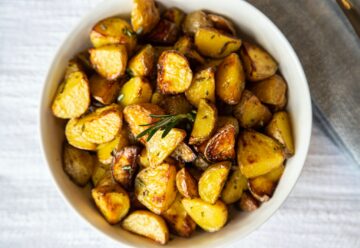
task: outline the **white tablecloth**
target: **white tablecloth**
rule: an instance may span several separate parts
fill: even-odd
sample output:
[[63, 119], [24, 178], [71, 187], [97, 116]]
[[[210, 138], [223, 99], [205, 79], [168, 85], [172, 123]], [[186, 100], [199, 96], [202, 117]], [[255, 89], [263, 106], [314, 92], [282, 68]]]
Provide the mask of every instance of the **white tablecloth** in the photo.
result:
[[[117, 243], [103, 236], [91, 228], [67, 207], [55, 188], [40, 153], [37, 126], [38, 109], [40, 94], [46, 72], [56, 49], [69, 31], [89, 9], [93, 8], [101, 0], [74, 0], [70, 1], [58, 0], [0, 0], [0, 167], [0, 247], [111, 247], [120, 247]], [[303, 172], [294, 190], [286, 202], [276, 214], [259, 229], [240, 242], [238, 247], [327, 247], [336, 247], [340, 248], [360, 247], [360, 168], [348, 161], [343, 154], [324, 133], [315, 121], [309, 155]]]

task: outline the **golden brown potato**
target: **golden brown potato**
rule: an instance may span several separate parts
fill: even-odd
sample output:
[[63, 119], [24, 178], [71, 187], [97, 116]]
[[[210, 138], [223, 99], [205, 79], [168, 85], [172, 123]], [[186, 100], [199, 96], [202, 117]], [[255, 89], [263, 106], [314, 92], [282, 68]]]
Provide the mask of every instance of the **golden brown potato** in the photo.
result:
[[189, 88], [191, 84], [192, 78], [192, 72], [188, 62], [185, 56], [178, 52], [174, 50], [170, 50], [168, 51], [164, 51], [161, 55], [159, 59], [158, 66], [158, 72], [157, 85], [160, 92], [164, 94], [176, 94], [185, 92]]
[[226, 205], [220, 200], [216, 201], [213, 205], [199, 198], [191, 199], [185, 198], [181, 201], [186, 211], [190, 216], [196, 223], [198, 225], [204, 230], [208, 232], [214, 232], [219, 230], [226, 224], [228, 216], [228, 211]]
[[269, 200], [273, 194], [275, 190], [277, 183], [270, 180], [264, 176], [261, 176], [249, 179], [248, 184], [249, 189], [251, 193], [255, 198], [261, 202], [264, 202]]
[[184, 139], [187, 133], [183, 130], [175, 128], [172, 128], [168, 134], [164, 137], [162, 137], [164, 130], [160, 130], [156, 132], [153, 136], [146, 144], [147, 153], [149, 162], [151, 167], [157, 166], [163, 162], [176, 148]]
[[147, 153], [146, 148], [143, 148], [139, 156], [138, 157], [138, 164], [144, 168], [149, 167], [150, 165], [147, 155]]
[[196, 65], [205, 63], [205, 59], [195, 50], [192, 38], [188, 36], [182, 36], [175, 44], [174, 46], [175, 50], [179, 51], [181, 53], [189, 60], [190, 64], [192, 64]]
[[236, 53], [232, 53], [226, 57], [218, 67], [216, 73], [216, 93], [219, 98], [226, 103], [232, 105], [238, 104], [240, 101], [242, 93], [245, 87], [245, 77], [242, 65], [240, 59]]
[[118, 152], [116, 153], [111, 167], [114, 180], [122, 185], [125, 189], [129, 189], [132, 188], [134, 176], [138, 169], [137, 161], [137, 157], [140, 152], [140, 148], [136, 146], [127, 146], [122, 149]]
[[94, 159], [92, 155], [85, 151], [80, 150], [69, 145], [65, 143], [63, 153], [63, 168], [66, 173], [74, 183], [75, 183], [79, 186], [85, 186], [91, 178], [95, 164]]
[[191, 134], [189, 142], [189, 144], [195, 145], [193, 144], [199, 145], [208, 139], [213, 133], [215, 129], [217, 117], [217, 110], [215, 105], [209, 101], [205, 99], [201, 99], [199, 103], [199, 105], [195, 120]]
[[230, 36], [219, 31], [213, 28], [199, 28], [195, 35], [195, 45], [200, 53], [205, 56], [213, 58], [223, 58], [227, 56], [231, 53], [236, 51], [240, 48], [241, 44], [241, 40], [235, 37]]
[[99, 162], [97, 162], [94, 168], [91, 179], [94, 186], [97, 186], [99, 182], [103, 179], [109, 170], [111, 166], [103, 164]]
[[150, 84], [146, 78], [140, 77], [133, 77], [123, 85], [119, 93], [123, 95], [123, 96], [119, 103], [123, 106], [126, 106], [134, 104], [150, 102], [152, 94], [152, 89]]
[[208, 168], [205, 171], [202, 175], [199, 181], [198, 188], [201, 199], [211, 204], [214, 204], [220, 196], [222, 190], [225, 183], [231, 167], [231, 162], [226, 161], [220, 162], [212, 165]]
[[285, 167], [283, 164], [278, 167], [274, 169], [268, 173], [262, 176], [265, 177], [269, 180], [275, 183], [277, 183], [280, 179], [285, 169]]
[[207, 14], [202, 11], [195, 11], [187, 14], [183, 23], [182, 28], [184, 33], [193, 36], [197, 32], [199, 28], [206, 28], [211, 27], [213, 26], [212, 22], [208, 19]]
[[188, 145], [183, 142], [181, 142], [176, 148], [172, 154], [171, 153], [171, 157], [172, 157], [179, 161], [187, 163], [193, 162], [196, 158], [196, 155]]
[[250, 178], [256, 177], [267, 173], [276, 168], [282, 164], [285, 158], [280, 144], [271, 138], [263, 134], [253, 131], [245, 131], [241, 133], [238, 142], [238, 151], [237, 155], [238, 165], [240, 166], [241, 172], [245, 177]]
[[214, 103], [215, 101], [215, 72], [213, 68], [207, 68], [198, 72], [194, 75], [192, 83], [189, 89], [185, 91], [185, 95], [189, 102], [196, 107], [200, 106], [199, 105], [200, 99], [207, 99], [212, 102]]
[[247, 90], [244, 90], [241, 99], [240, 103], [236, 105], [233, 111], [233, 115], [237, 118], [241, 127], [246, 128], [257, 128], [261, 127], [265, 125], [270, 121], [271, 117], [271, 113], [267, 107], [260, 102], [260, 101], [254, 94]]
[[109, 80], [114, 80], [124, 75], [127, 63], [128, 56], [126, 49], [124, 45], [108, 45], [96, 48], [92, 48], [89, 50], [91, 63], [94, 69], [103, 77]]
[[133, 8], [131, 12], [131, 23], [133, 28], [137, 34], [146, 34], [150, 32], [156, 25], [159, 22], [160, 18], [160, 13], [153, 0], [136, 0], [132, 1], [134, 2]]
[[155, 214], [145, 210], [138, 210], [133, 212], [126, 217], [122, 223], [122, 228], [133, 233], [146, 237], [159, 243], [164, 245], [168, 242], [169, 238], [169, 232], [165, 222], [161, 217]]
[[128, 22], [118, 17], [112, 17], [99, 21], [93, 28], [90, 34], [90, 39], [94, 47], [101, 47], [106, 45], [121, 44], [125, 46], [129, 55], [135, 49], [137, 41], [136, 35], [131, 26]]
[[161, 19], [148, 35], [146, 37], [147, 40], [153, 44], [166, 45], [173, 45], [176, 41], [178, 37], [180, 31], [177, 25], [174, 23], [165, 19]]
[[135, 181], [135, 193], [139, 201], [151, 211], [157, 214], [161, 214], [165, 212], [171, 205], [174, 201], [176, 197], [176, 187], [175, 183], [176, 173], [176, 166], [164, 163], [156, 167], [148, 167], [140, 171], [137, 175]]
[[128, 69], [131, 75], [133, 76], [146, 77], [150, 75], [153, 70], [155, 62], [154, 57], [155, 59], [155, 51], [154, 47], [149, 44], [143, 48], [134, 56], [129, 60], [128, 65]]
[[174, 115], [181, 114], [185, 114], [189, 113], [192, 109], [192, 106], [188, 101], [183, 94], [177, 94], [179, 95], [164, 96], [162, 100], [159, 102], [159, 106], [163, 108], [166, 112], [166, 113]]
[[65, 71], [65, 75], [64, 77], [65, 79], [69, 77], [73, 72], [84, 72], [84, 69], [82, 65], [78, 59], [74, 58], [68, 62], [68, 63], [67, 67]]
[[203, 154], [208, 161], [213, 162], [218, 162], [227, 160], [231, 160], [235, 159], [235, 155], [236, 131], [233, 125], [228, 124], [216, 131], [215, 135], [207, 141], [207, 143]]
[[217, 29], [221, 30], [234, 36], [236, 35], [236, 30], [233, 23], [224, 17], [219, 15], [213, 14], [208, 14], [207, 16], [209, 20], [213, 23], [213, 26]]
[[130, 208], [130, 200], [128, 195], [124, 189], [119, 185], [114, 184], [110, 185], [100, 185], [93, 189], [92, 189], [91, 193], [97, 207], [102, 214], [105, 218], [110, 224], [115, 224], [121, 221], [125, 217], [128, 212]]
[[74, 119], [70, 119], [67, 123], [66, 127], [65, 128], [65, 135], [69, 144], [70, 144], [75, 147], [80, 149], [94, 151], [98, 148], [96, 144], [85, 139], [82, 135], [82, 125], [78, 125], [80, 119], [76, 118]]
[[282, 112], [278, 112], [274, 114], [272, 119], [268, 125], [265, 130], [266, 134], [275, 139], [283, 145], [284, 150], [287, 157], [290, 157], [295, 153], [294, 144], [291, 125], [290, 118], [287, 112], [283, 111]]
[[182, 201], [180, 194], [178, 194], [175, 200], [168, 210], [162, 214], [172, 230], [178, 235], [182, 237], [190, 237], [191, 234], [195, 231], [196, 227], [196, 223], [195, 223], [187, 212], [182, 204], [181, 199]]
[[164, 13], [163, 14], [163, 18], [171, 22], [175, 23], [175, 25], [179, 28], [180, 28], [183, 21], [185, 17], [185, 13], [181, 10], [175, 7], [170, 8], [166, 9]]
[[196, 180], [195, 180], [186, 168], [182, 168], [181, 170], [177, 172], [176, 179], [176, 185], [178, 190], [180, 194], [187, 198], [194, 198], [198, 197], [198, 189]]
[[55, 116], [59, 118], [67, 119], [74, 118], [78, 117], [85, 113], [88, 108], [90, 104], [90, 89], [87, 77], [83, 72], [79, 71], [75, 71], [68, 75], [65, 79], [59, 86], [56, 95], [52, 104], [52, 111]]
[[218, 116], [217, 122], [216, 125], [216, 130], [218, 130], [226, 125], [232, 125], [235, 129], [235, 134], [238, 135], [239, 131], [239, 124], [237, 119], [231, 116]]
[[229, 177], [222, 191], [221, 198], [225, 204], [230, 204], [234, 203], [240, 199], [242, 195], [243, 191], [247, 189], [247, 185], [248, 181], [241, 173], [240, 169], [237, 166], [236, 168]]
[[[114, 180], [110, 169], [110, 165], [108, 169], [107, 167], [105, 174], [97, 181], [96, 187], [107, 186], [117, 185], [117, 184]], [[94, 185], [95, 187], [95, 184]]]
[[249, 192], [245, 191], [242, 195], [240, 201], [238, 202], [238, 206], [242, 211], [249, 212], [256, 210], [260, 205], [260, 204]]
[[267, 52], [261, 48], [253, 44], [246, 42], [244, 42], [241, 49], [240, 54], [243, 62], [246, 75], [247, 79], [251, 81], [257, 81], [265, 79], [275, 74], [278, 68], [277, 62]]
[[105, 105], [108, 105], [114, 102], [119, 94], [120, 86], [119, 82], [114, 80], [110, 81], [96, 74], [95, 74], [89, 79], [90, 87], [90, 91], [93, 98], [99, 102]]

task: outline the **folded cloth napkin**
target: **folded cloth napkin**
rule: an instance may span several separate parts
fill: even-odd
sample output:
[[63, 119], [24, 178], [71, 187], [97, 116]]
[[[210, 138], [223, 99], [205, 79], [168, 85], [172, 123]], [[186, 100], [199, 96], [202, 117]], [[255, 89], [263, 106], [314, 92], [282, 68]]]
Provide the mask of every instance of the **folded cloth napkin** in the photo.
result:
[[[310, 88], [314, 109], [315, 116], [320, 120], [327, 133], [335, 140], [337, 144], [343, 147], [354, 161], [360, 164], [360, 40], [337, 4], [334, 0], [324, 0], [320, 1], [308, 0], [247, 0], [268, 16], [286, 36], [294, 48], [304, 68]], [[360, 0], [351, 0], [355, 6], [360, 6]]]

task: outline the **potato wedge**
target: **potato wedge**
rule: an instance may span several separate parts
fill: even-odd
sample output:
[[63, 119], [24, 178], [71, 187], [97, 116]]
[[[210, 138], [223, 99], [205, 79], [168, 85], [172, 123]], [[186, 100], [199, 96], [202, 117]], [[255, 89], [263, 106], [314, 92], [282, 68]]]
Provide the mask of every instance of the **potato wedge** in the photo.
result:
[[63, 168], [65, 172], [70, 178], [73, 182], [79, 186], [85, 186], [91, 178], [94, 168], [95, 164], [95, 160], [91, 154], [85, 151], [80, 150], [69, 145], [65, 143], [63, 151]]
[[275, 183], [277, 183], [280, 179], [285, 169], [285, 166], [284, 165], [280, 165], [280, 166], [274, 169], [268, 173], [264, 175], [263, 176], [267, 178], [269, 180]]
[[134, 4], [131, 13], [131, 23], [134, 30], [137, 34], [139, 34], [143, 35], [149, 33], [156, 25], [159, 22], [160, 18], [160, 13], [153, 0], [133, 0]]
[[160, 131], [161, 130], [157, 131], [154, 135], [146, 144], [147, 153], [149, 162], [151, 167], [154, 167], [160, 165], [176, 148], [184, 139], [187, 133], [183, 130], [175, 128], [172, 128], [170, 132], [164, 137], [162, 137], [164, 130]]
[[95, 74], [89, 79], [90, 87], [90, 91], [93, 98], [99, 102], [105, 105], [109, 105], [115, 101], [119, 93], [120, 87], [120, 85], [118, 81], [110, 81], [96, 74]]
[[119, 183], [126, 189], [131, 189], [133, 185], [133, 181], [138, 169], [137, 160], [137, 158], [140, 152], [140, 148], [136, 146], [129, 146], [125, 147], [115, 154], [114, 160], [113, 160], [111, 168], [114, 180]]
[[176, 179], [176, 185], [178, 190], [180, 194], [187, 198], [195, 198], [199, 196], [198, 193], [198, 188], [196, 180], [195, 180], [186, 168], [182, 168], [181, 170], [177, 172]]
[[238, 202], [238, 206], [242, 211], [249, 212], [256, 210], [260, 205], [260, 204], [249, 192], [245, 191], [242, 195], [240, 201]]
[[138, 210], [133, 212], [127, 216], [124, 220], [121, 225], [124, 229], [133, 233], [146, 237], [159, 243], [164, 245], [168, 242], [169, 238], [169, 232], [165, 222], [161, 217], [155, 214], [145, 210]]
[[189, 141], [189, 144], [195, 145], [199, 145], [201, 144], [209, 138], [213, 133], [215, 129], [217, 117], [217, 110], [215, 105], [209, 101], [205, 99], [201, 99], [198, 106], [199, 106], [198, 109], [193, 127]]
[[207, 99], [212, 102], [215, 103], [215, 72], [213, 68], [206, 68], [196, 73], [193, 79], [192, 83], [189, 89], [185, 91], [185, 95], [189, 102], [196, 107], [198, 107], [201, 99]]
[[227, 179], [227, 177], [230, 171], [231, 166], [231, 162], [224, 161], [224, 162], [217, 163], [212, 165], [208, 168], [204, 172], [201, 177], [198, 184], [198, 188], [199, 194], [201, 199], [211, 204], [214, 204], [220, 196], [224, 185]]
[[287, 157], [291, 157], [295, 153], [294, 144], [291, 125], [290, 118], [287, 112], [283, 111], [274, 114], [272, 119], [268, 125], [265, 130], [266, 134], [275, 139], [279, 142], [284, 146], [284, 150]]
[[176, 166], [164, 163], [156, 167], [148, 167], [140, 171], [137, 175], [135, 181], [135, 193], [139, 201], [151, 211], [157, 214], [161, 214], [165, 212], [171, 205], [174, 201], [176, 197], [176, 187], [175, 183], [176, 175]]
[[172, 157], [179, 161], [187, 163], [193, 162], [196, 158], [197, 156], [187, 144], [183, 142], [181, 142], [176, 148], [172, 154], [171, 153], [171, 157]]
[[218, 116], [217, 122], [216, 125], [216, 129], [218, 130], [226, 125], [232, 125], [235, 129], [235, 134], [238, 135], [239, 131], [239, 124], [237, 119], [231, 116]]
[[199, 198], [191, 199], [185, 198], [181, 201], [186, 211], [190, 216], [196, 223], [198, 225], [204, 230], [208, 232], [214, 232], [219, 230], [226, 224], [228, 217], [228, 210], [225, 204], [220, 200], [216, 201], [213, 205]]
[[240, 199], [242, 195], [243, 191], [247, 189], [247, 185], [248, 181], [241, 173], [240, 169], [237, 166], [236, 168], [229, 177], [222, 191], [221, 198], [225, 204], [230, 204], [234, 203]]
[[253, 44], [246, 42], [244, 42], [241, 49], [240, 54], [243, 62], [246, 75], [247, 79], [251, 81], [257, 81], [265, 79], [275, 74], [278, 68], [277, 62], [271, 57], [271, 55], [261, 48]]
[[75, 147], [84, 150], [95, 151], [97, 148], [97, 144], [96, 144], [85, 139], [82, 135], [82, 125], [78, 125], [79, 121], [78, 117], [73, 119], [70, 119], [67, 123], [65, 129], [65, 134], [66, 138], [69, 143], [70, 144]]
[[191, 84], [193, 75], [188, 61], [185, 56], [178, 52], [174, 50], [169, 50], [163, 52], [160, 56], [158, 63], [158, 71], [157, 86], [160, 92], [164, 94], [176, 94], [185, 92], [189, 88]]
[[166, 221], [169, 225], [171, 229], [172, 230], [178, 235], [182, 237], [190, 237], [190, 235], [194, 232], [196, 228], [196, 224], [192, 219], [185, 209], [181, 202], [182, 198], [181, 198], [180, 194], [178, 194], [175, 200], [168, 210], [163, 213], [161, 217], [164, 217]]
[[150, 102], [152, 94], [152, 89], [150, 84], [146, 78], [138, 77], [133, 77], [123, 85], [119, 93], [123, 95], [123, 96], [119, 103], [123, 106], [126, 106], [134, 104]]
[[208, 14], [207, 16], [209, 20], [213, 23], [213, 26], [217, 29], [221, 30], [231, 35], [235, 36], [236, 34], [236, 30], [233, 23], [224, 17], [219, 15], [213, 14]]
[[200, 28], [208, 28], [213, 26], [212, 22], [209, 20], [205, 12], [198, 10], [200, 11], [194, 11], [187, 14], [183, 23], [182, 28], [184, 33], [191, 36], [195, 35], [195, 34], [199, 29]]
[[259, 99], [251, 92], [245, 89], [241, 98], [241, 102], [234, 107], [233, 114], [239, 122], [240, 126], [244, 128], [257, 128], [262, 127], [270, 121], [271, 117], [271, 113], [267, 107], [261, 103]]
[[237, 155], [238, 165], [240, 166], [241, 172], [245, 177], [250, 178], [256, 177], [265, 174], [278, 167], [282, 164], [285, 158], [281, 146], [278, 142], [267, 136], [263, 134], [253, 131], [245, 131], [241, 133], [238, 142], [238, 151]]
[[166, 45], [173, 45], [176, 41], [178, 37], [180, 30], [176, 24], [172, 22], [165, 19], [160, 19], [160, 20], [157, 24], [152, 30], [146, 37], [146, 38], [149, 42], [153, 44]]
[[182, 36], [175, 44], [174, 46], [175, 50], [176, 50], [183, 54], [189, 61], [191, 65], [200, 65], [205, 63], [205, 60], [195, 49], [192, 38], [188, 36]]
[[230, 36], [219, 31], [213, 28], [199, 28], [195, 34], [195, 45], [200, 53], [205, 56], [213, 58], [223, 58], [229, 55], [230, 53], [235, 52], [241, 47], [242, 41], [235, 37]]
[[110, 169], [110, 166], [108, 165], [103, 164], [99, 162], [97, 162], [94, 168], [91, 178], [93, 185], [96, 187], [101, 180], [105, 177], [107, 173]]
[[146, 148], [143, 148], [141, 151], [141, 152], [138, 157], [138, 163], [141, 167], [145, 168], [150, 166], [149, 160], [148, 160]]
[[273, 191], [274, 193], [277, 184], [269, 180], [265, 177], [261, 176], [253, 178], [249, 179], [249, 190], [254, 197], [261, 202], [264, 202], [269, 200], [273, 194]]
[[145, 77], [150, 76], [154, 68], [155, 62], [154, 57], [155, 59], [155, 51], [154, 47], [149, 44], [144, 47], [134, 56], [129, 60], [128, 65], [128, 71], [129, 69], [131, 75], [134, 76]]
[[124, 75], [127, 64], [128, 55], [127, 54], [126, 47], [123, 45], [108, 45], [96, 48], [92, 48], [89, 50], [90, 54], [90, 60], [93, 67], [101, 76], [109, 80], [114, 80]]
[[166, 113], [175, 115], [180, 114], [185, 114], [189, 113], [192, 109], [192, 106], [182, 93], [178, 95], [166, 96], [162, 97], [164, 98], [159, 102], [159, 106], [163, 108], [166, 112]]
[[185, 13], [181, 10], [175, 7], [170, 8], [166, 9], [164, 13], [163, 14], [163, 18], [171, 22], [175, 23], [175, 25], [179, 28], [180, 28], [183, 21], [185, 17]]
[[79, 71], [75, 71], [70, 74], [65, 78], [64, 82], [60, 84], [53, 102], [52, 105], [52, 111], [55, 116], [59, 118], [66, 119], [75, 118], [80, 116], [85, 113], [88, 108], [90, 104], [90, 89], [87, 77], [83, 72]]
[[218, 67], [216, 73], [216, 93], [219, 98], [226, 103], [232, 105], [238, 104], [240, 101], [242, 93], [245, 87], [245, 76], [241, 62], [238, 55], [236, 53], [232, 53], [226, 57]]
[[110, 185], [102, 185], [98, 186], [91, 191], [92, 197], [94, 200], [97, 207], [102, 214], [105, 218], [110, 224], [115, 224], [121, 221], [125, 217], [128, 212], [130, 208], [130, 201], [129, 197], [127, 193], [121, 186], [116, 184]]
[[68, 63], [67, 67], [65, 71], [65, 75], [64, 77], [65, 79], [69, 77], [73, 72], [84, 72], [84, 70], [83, 66], [77, 58], [72, 58]]

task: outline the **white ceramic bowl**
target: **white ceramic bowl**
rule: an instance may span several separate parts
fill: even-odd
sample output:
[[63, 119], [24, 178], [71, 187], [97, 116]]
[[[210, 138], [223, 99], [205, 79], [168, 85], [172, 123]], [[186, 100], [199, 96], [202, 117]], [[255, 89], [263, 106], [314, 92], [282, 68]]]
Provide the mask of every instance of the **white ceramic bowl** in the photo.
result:
[[[215, 0], [196, 0], [191, 1], [177, 0], [157, 0], [167, 7], [176, 6], [187, 12], [203, 9], [227, 16], [235, 22], [239, 29], [255, 40], [274, 56], [279, 63], [280, 69], [288, 84], [288, 110], [291, 114], [296, 151], [295, 156], [288, 160], [285, 171], [274, 195], [269, 202], [265, 203], [257, 210], [251, 213], [237, 213], [223, 229], [215, 233], [198, 232], [189, 239], [177, 238], [168, 243], [168, 247], [203, 247], [207, 246], [216, 247], [224, 247], [237, 242], [243, 237], [256, 229], [268, 219], [283, 203], [293, 188], [301, 172], [307, 153], [310, 140], [312, 120], [311, 104], [308, 86], [302, 67], [292, 47], [276, 26], [258, 10], [244, 1], [236, 0], [219, 1]], [[103, 218], [91, 202], [88, 189], [81, 189], [71, 182], [63, 171], [61, 161], [61, 150], [64, 137], [64, 122], [60, 121], [53, 116], [50, 109], [51, 103], [57, 87], [62, 77], [68, 61], [74, 54], [90, 46], [89, 35], [92, 26], [100, 20], [114, 15], [129, 16], [132, 6], [132, 0], [106, 0], [94, 9], [86, 16], [81, 21], [69, 35], [62, 44], [54, 58], [49, 70], [44, 86], [40, 108], [40, 130], [42, 151], [56, 185], [66, 202], [85, 220], [99, 231], [108, 236], [118, 241], [125, 247], [159, 247], [153, 242], [129, 233], [121, 229], [118, 225], [110, 226]]]

